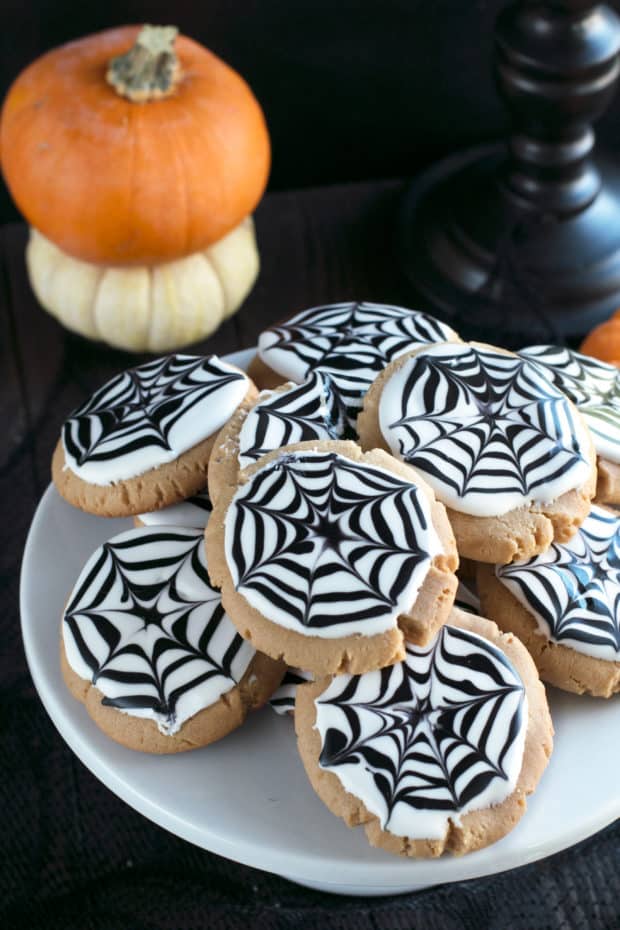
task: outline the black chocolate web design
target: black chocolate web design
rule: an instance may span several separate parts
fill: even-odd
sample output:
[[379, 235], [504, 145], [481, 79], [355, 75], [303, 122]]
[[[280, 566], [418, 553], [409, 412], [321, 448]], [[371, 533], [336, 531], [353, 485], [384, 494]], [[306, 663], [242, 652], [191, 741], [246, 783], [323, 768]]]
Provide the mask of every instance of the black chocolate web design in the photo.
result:
[[[285, 376], [301, 382], [313, 369], [329, 374], [346, 408], [350, 425], [353, 429], [366, 392], [372, 382], [391, 360], [419, 345], [445, 341], [455, 337], [453, 331], [431, 316], [424, 313], [404, 308], [367, 302], [335, 304], [313, 308], [299, 314], [281, 326], [274, 327], [262, 333], [259, 342], [259, 351], [264, 361]], [[288, 353], [291, 372], [281, 370], [273, 350]]]
[[443, 486], [459, 499], [471, 494], [489, 496], [504, 493], [516, 493], [525, 497], [583, 465], [585, 459], [578, 438], [577, 423], [566, 397], [554, 387], [536, 366], [520, 358], [462, 345], [455, 345], [446, 356], [424, 351], [412, 361], [400, 394], [401, 400], [388, 426], [390, 438], [395, 438], [400, 456], [428, 476], [435, 488]]
[[496, 567], [496, 575], [518, 598], [541, 618], [552, 640], [587, 653], [600, 651], [600, 657], [613, 661], [620, 661], [620, 519], [599, 507], [594, 507], [571, 541], [565, 544], [554, 543], [547, 552], [524, 562]]
[[[260, 402], [249, 412], [240, 436], [240, 463], [244, 467], [268, 453], [291, 443], [314, 439], [342, 439], [346, 432], [345, 412], [337, 394], [333, 389], [329, 376], [314, 371], [303, 384], [282, 392], [273, 392], [270, 397]], [[245, 445], [243, 441], [251, 429], [251, 444]]]
[[401, 803], [413, 809], [456, 812], [472, 806], [493, 781], [507, 782], [511, 774], [506, 767], [508, 754], [524, 725], [524, 687], [512, 664], [500, 650], [483, 638], [456, 627], [444, 626], [429, 649], [407, 646], [407, 658], [401, 663], [370, 674], [381, 678], [372, 701], [362, 699], [360, 692], [366, 676], [344, 676], [334, 679], [327, 698], [318, 698], [316, 704], [338, 712], [336, 723], [325, 731], [320, 760], [321, 767], [335, 769], [344, 765], [360, 766], [355, 776], [382, 799], [382, 825], [389, 829], [391, 815]]
[[288, 453], [258, 471], [239, 491], [229, 509], [226, 540], [229, 563], [236, 587], [252, 604], [252, 594], [262, 598], [261, 612], [272, 620], [279, 612], [303, 627], [323, 628], [338, 624], [357, 624], [394, 616], [404, 592], [411, 589], [412, 579], [423, 580], [430, 564], [428, 519], [417, 486], [381, 469], [331, 453]]
[[218, 404], [217, 394], [231, 382], [242, 380], [244, 376], [224, 365], [214, 356], [208, 358], [183, 355], [170, 355], [122, 372], [108, 382], [72, 413], [63, 426], [63, 439], [66, 452], [80, 465], [89, 462], [105, 461], [150, 447], [171, 450], [170, 433], [181, 418], [191, 415], [192, 409], [210, 396], [214, 405]]
[[73, 592], [64, 617], [64, 635], [88, 669], [90, 680], [103, 691], [111, 684], [119, 693], [116, 697], [104, 697], [103, 704], [129, 711], [153, 711], [164, 731], [174, 732], [178, 705], [189, 693], [218, 687], [217, 696], [235, 687], [255, 652], [239, 635], [222, 608], [220, 594], [210, 585], [204, 554], [204, 533], [198, 529], [149, 527], [126, 532], [101, 546], [88, 563]]
[[595, 442], [602, 440], [604, 444], [620, 444], [620, 371], [615, 367], [566, 348], [550, 345], [526, 347], [519, 354], [540, 368], [559, 390], [566, 394], [579, 408], [586, 420]]

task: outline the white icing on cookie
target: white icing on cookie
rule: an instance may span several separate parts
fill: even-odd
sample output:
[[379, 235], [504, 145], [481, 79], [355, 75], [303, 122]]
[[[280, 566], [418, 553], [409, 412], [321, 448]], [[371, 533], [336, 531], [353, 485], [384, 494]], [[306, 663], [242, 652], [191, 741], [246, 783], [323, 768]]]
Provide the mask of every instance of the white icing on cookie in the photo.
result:
[[69, 665], [80, 678], [91, 681], [104, 695], [103, 703], [133, 716], [155, 720], [162, 734], [174, 735], [191, 716], [217, 702], [222, 695], [238, 685], [256, 651], [241, 638], [222, 607], [220, 594], [209, 582], [205, 556], [204, 535], [201, 530], [178, 527], [143, 527], [120, 534], [98, 548], [87, 562], [69, 598], [62, 625], [64, 646]]
[[184, 355], [170, 355], [123, 372], [109, 381], [71, 414], [63, 426], [62, 437], [66, 466], [83, 480], [96, 485], [107, 485], [137, 476], [170, 462], [220, 429], [242, 401], [248, 389], [248, 379], [244, 374], [216, 357], [199, 357]]
[[290, 384], [286, 391], [271, 391], [262, 393], [258, 402], [249, 412], [239, 433], [239, 466], [243, 468], [255, 462], [262, 456], [283, 446], [306, 440], [339, 439], [343, 437], [346, 429], [345, 411], [332, 388], [330, 377], [314, 371], [302, 385]]
[[551, 384], [537, 366], [516, 356], [465, 344], [447, 343], [427, 348], [406, 361], [385, 384], [379, 403], [380, 430], [393, 453], [418, 469], [433, 488], [439, 500], [456, 511], [482, 517], [501, 516], [518, 507], [553, 501], [564, 493], [584, 485], [592, 472], [591, 447], [587, 430], [563, 393]]
[[212, 511], [212, 505], [207, 489], [204, 490], [180, 503], [169, 506], [156, 511], [140, 514], [138, 518], [144, 525], [153, 526], [183, 526], [205, 529]]
[[330, 374], [335, 389], [347, 410], [350, 425], [353, 429], [366, 392], [371, 383], [390, 361], [419, 345], [458, 338], [454, 331], [431, 316], [405, 308], [367, 302], [349, 302], [316, 307], [303, 311], [281, 325], [265, 330], [259, 337], [258, 352], [261, 359], [277, 373], [300, 384], [312, 370]]
[[611, 462], [620, 463], [620, 371], [614, 366], [592, 358], [566, 348], [548, 345], [536, 345], [519, 351], [519, 355], [540, 366], [552, 382], [575, 403], [590, 429], [597, 454]]
[[316, 726], [321, 738], [320, 767], [336, 775], [345, 789], [363, 802], [367, 809], [379, 818], [382, 829], [410, 839], [442, 839], [451, 820], [458, 824], [462, 814], [500, 804], [515, 790], [522, 764], [527, 723], [527, 701], [524, 686], [515, 668], [502, 651], [481, 636], [456, 627], [443, 626], [429, 647], [407, 646], [406, 660], [393, 666], [354, 677], [348, 674], [336, 676], [316, 701]]
[[333, 638], [350, 634], [375, 635], [396, 626], [398, 615], [412, 607], [434, 557], [443, 550], [431, 520], [430, 507], [423, 493], [413, 484], [383, 468], [354, 461], [332, 452], [295, 452], [285, 454], [259, 469], [234, 495], [225, 517], [225, 553], [235, 589], [268, 620], [309, 637]]
[[593, 506], [589, 515], [569, 542], [562, 544], [554, 543], [547, 552], [529, 560], [495, 568], [496, 576], [537, 621], [539, 633], [549, 640], [601, 660], [620, 662], [620, 519], [602, 508]]

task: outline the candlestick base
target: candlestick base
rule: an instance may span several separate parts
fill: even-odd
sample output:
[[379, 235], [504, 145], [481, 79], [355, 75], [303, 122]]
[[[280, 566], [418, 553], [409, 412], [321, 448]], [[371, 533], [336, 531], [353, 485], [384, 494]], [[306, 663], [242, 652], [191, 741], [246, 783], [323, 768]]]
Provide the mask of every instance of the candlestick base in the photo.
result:
[[537, 342], [574, 342], [620, 307], [620, 168], [597, 158], [596, 167], [602, 183], [589, 204], [572, 214], [535, 210], [503, 184], [506, 147], [497, 145], [473, 149], [445, 159], [416, 178], [405, 195], [402, 213], [402, 266], [416, 306], [439, 315], [468, 338], [498, 342], [514, 348]]

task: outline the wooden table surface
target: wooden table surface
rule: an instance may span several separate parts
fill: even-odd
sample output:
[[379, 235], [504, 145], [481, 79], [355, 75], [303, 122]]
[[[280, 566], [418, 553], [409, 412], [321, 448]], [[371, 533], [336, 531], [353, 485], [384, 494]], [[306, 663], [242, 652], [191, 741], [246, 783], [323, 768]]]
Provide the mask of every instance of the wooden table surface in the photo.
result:
[[[64, 416], [112, 374], [142, 359], [71, 335], [38, 307], [28, 284], [23, 257], [27, 234], [23, 225], [0, 228], [0, 498], [1, 502], [0, 589], [0, 737], [4, 771], [0, 779], [0, 804], [6, 816], [0, 836], [0, 925], [7, 928], [97, 928], [202, 926], [206, 915], [219, 914], [217, 927], [246, 927], [250, 914], [267, 921], [263, 926], [328, 927], [496, 927], [502, 930], [620, 927], [620, 828], [616, 825], [574, 849], [516, 872], [383, 902], [369, 909], [368, 902], [325, 897], [198, 850], [167, 834], [125, 806], [87, 772], [59, 738], [37, 698], [24, 659], [18, 624], [18, 590], [21, 553], [34, 509], [49, 480], [49, 462]], [[406, 303], [398, 274], [393, 236], [402, 183], [393, 182], [352, 185], [268, 195], [256, 214], [262, 266], [259, 281], [241, 311], [195, 350], [222, 354], [255, 344], [259, 330], [280, 318], [313, 305], [347, 299]], [[137, 855], [142, 865], [138, 876], [134, 868]]]

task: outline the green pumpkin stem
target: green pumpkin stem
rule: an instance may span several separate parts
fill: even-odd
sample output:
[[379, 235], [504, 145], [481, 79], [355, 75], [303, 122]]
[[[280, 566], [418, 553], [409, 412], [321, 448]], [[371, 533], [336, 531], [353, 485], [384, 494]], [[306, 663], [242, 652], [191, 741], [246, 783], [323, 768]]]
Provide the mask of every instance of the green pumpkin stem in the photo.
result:
[[181, 68], [174, 48], [174, 44], [178, 31], [177, 27], [144, 25], [140, 31], [133, 47], [127, 52], [112, 59], [109, 63], [106, 79], [119, 94], [134, 102], [146, 102], [168, 96], [173, 93], [181, 77]]

